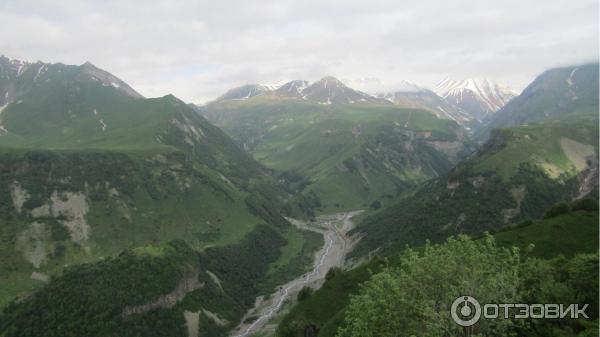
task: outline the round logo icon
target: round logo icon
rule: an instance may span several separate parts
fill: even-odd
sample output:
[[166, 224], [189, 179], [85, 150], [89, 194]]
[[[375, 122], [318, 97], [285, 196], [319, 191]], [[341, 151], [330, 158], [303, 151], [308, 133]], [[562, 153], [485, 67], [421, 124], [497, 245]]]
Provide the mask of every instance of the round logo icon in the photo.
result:
[[478, 322], [481, 317], [481, 306], [479, 302], [474, 298], [470, 296], [460, 296], [452, 303], [451, 310], [451, 314], [454, 321], [458, 324], [466, 327], [471, 326]]

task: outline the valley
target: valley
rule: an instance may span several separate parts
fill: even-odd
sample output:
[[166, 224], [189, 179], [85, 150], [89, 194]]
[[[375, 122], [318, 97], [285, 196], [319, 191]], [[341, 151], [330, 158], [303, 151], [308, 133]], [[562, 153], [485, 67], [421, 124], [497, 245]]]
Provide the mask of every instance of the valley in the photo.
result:
[[[4, 132], [0, 137], [0, 185], [4, 191], [1, 195], [0, 260], [0, 306], [18, 296], [26, 296], [33, 288], [43, 287], [50, 275], [57, 275], [67, 266], [100, 261], [121, 251], [183, 239], [196, 250], [236, 244], [260, 224], [268, 224], [287, 234], [289, 225], [279, 211], [291, 196], [274, 179], [267, 170], [238, 148], [227, 135], [200, 116], [186, 104], [171, 95], [146, 100], [115, 77], [88, 63], [80, 66], [68, 66], [60, 64], [24, 64], [18, 72], [6, 59], [1, 59], [7, 74], [0, 82], [6, 101], [1, 117]], [[304, 209], [302, 198], [296, 198], [287, 215], [307, 216], [293, 209]]]
[[[401, 304], [417, 294], [442, 306], [446, 305], [446, 291], [421, 291], [436, 286], [429, 278], [470, 273], [454, 259], [472, 259], [472, 268], [486, 274], [497, 268], [516, 272], [503, 279], [506, 285], [487, 284], [493, 296], [538, 300], [554, 298], [540, 289], [578, 286], [586, 301], [593, 295], [588, 286], [575, 283], [578, 274], [591, 281], [597, 256], [598, 168], [597, 64], [552, 69], [540, 75], [520, 95], [489, 80], [444, 80], [434, 91], [406, 82], [398, 90], [377, 94], [364, 93], [329, 75], [314, 82], [296, 80], [275, 86], [249, 84], [234, 88], [204, 106], [189, 104], [171, 95], [147, 99], [120, 79], [88, 62], [80, 66], [23, 62], [0, 57], [0, 190], [0, 337], [35, 336], [226, 336], [245, 337], [354, 336], [353, 323], [387, 316], [385, 311], [368, 318], [369, 296], [399, 312], [413, 309], [408, 305], [397, 307], [379, 290], [391, 286], [409, 290], [401, 293], [391, 291]], [[421, 318], [433, 330], [446, 319], [427, 306]], [[563, 322], [540, 329], [570, 329], [568, 333], [583, 331], [586, 324]], [[527, 335], [537, 329], [520, 326], [517, 335]], [[555, 270], [562, 278], [549, 280], [547, 270]], [[524, 290], [532, 280], [547, 283]]]
[[274, 170], [291, 189], [309, 198], [318, 200], [316, 211], [321, 214], [368, 207], [387, 203], [396, 196], [419, 183], [447, 172], [459, 161], [473, 151], [474, 146], [468, 138], [467, 132], [451, 120], [438, 118], [433, 113], [423, 110], [396, 107], [390, 104], [357, 103], [336, 105], [327, 105], [290, 99], [273, 99], [261, 96], [257, 96], [241, 101], [219, 101], [199, 109], [202, 114], [229, 132], [257, 161]]
[[148, 0], [90, 1], [0, 1], [0, 337], [600, 337], [600, 73], [598, 0], [494, 1], [293, 0], [251, 1]]
[[345, 264], [345, 258], [356, 240], [348, 236], [348, 232], [352, 229], [353, 225], [351, 218], [363, 211], [350, 212], [319, 216], [314, 222], [307, 223], [294, 219], [288, 220], [300, 229], [312, 231], [322, 234], [325, 240], [325, 245], [316, 253], [312, 270], [285, 284], [279, 286], [277, 291], [266, 297], [262, 296], [256, 299], [255, 306], [244, 317], [241, 324], [233, 330], [232, 336], [239, 337], [245, 337], [267, 332], [274, 332], [274, 326], [268, 323], [276, 318], [285, 306], [289, 306], [302, 288], [307, 287], [314, 289], [319, 288], [325, 280], [328, 271], [332, 268], [342, 268]]

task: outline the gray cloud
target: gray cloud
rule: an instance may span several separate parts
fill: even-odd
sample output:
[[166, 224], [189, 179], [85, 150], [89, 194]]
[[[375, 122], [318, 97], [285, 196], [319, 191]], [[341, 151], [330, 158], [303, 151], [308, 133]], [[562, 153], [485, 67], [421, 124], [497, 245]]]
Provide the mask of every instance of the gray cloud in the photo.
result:
[[5, 0], [0, 3], [0, 53], [13, 58], [80, 64], [88, 60], [120, 77], [146, 96], [160, 96], [171, 93], [188, 101], [201, 102], [212, 99], [231, 87], [247, 83], [270, 83], [299, 78], [313, 80], [329, 74], [347, 79], [378, 78], [373, 83], [394, 84], [404, 79], [430, 87], [445, 77], [487, 77], [520, 90], [542, 71], [550, 67], [590, 61], [598, 58], [598, 5], [596, 0], [494, 0], [354, 1], [350, 0], [202, 1], [44, 0]]

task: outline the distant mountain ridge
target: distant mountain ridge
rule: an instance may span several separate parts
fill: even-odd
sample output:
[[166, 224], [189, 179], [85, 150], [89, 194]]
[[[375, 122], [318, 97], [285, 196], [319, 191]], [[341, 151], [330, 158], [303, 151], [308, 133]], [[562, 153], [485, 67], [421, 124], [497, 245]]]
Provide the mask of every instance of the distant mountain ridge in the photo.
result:
[[351, 88], [347, 86], [341, 81], [331, 76], [327, 76], [311, 84], [303, 80], [293, 80], [280, 86], [270, 86], [258, 84], [251, 84], [245, 85], [231, 89], [215, 101], [232, 100], [245, 100], [256, 96], [267, 95], [283, 98], [289, 98], [300, 99], [326, 105], [333, 104], [349, 104], [363, 102], [371, 102], [386, 103], [386, 102], [371, 95]]
[[[479, 233], [485, 230], [497, 229], [509, 223], [542, 216], [546, 209], [557, 202], [598, 195], [598, 63], [547, 70], [537, 77], [522, 93], [489, 118], [485, 124], [474, 135], [480, 140], [488, 139], [477, 152], [460, 163], [446, 175], [422, 184], [417, 192], [402, 199], [365, 219], [355, 232], [365, 235], [355, 250], [354, 254], [363, 254], [386, 245], [399, 247], [405, 244], [420, 244], [427, 239], [442, 238], [459, 233]], [[477, 207], [463, 207], [477, 204]]]
[[309, 82], [304, 80], [294, 80], [289, 82], [288, 82], [277, 88], [274, 91], [276, 95], [300, 98], [304, 98], [303, 91], [309, 86]]
[[494, 113], [500, 109], [512, 99], [518, 95], [515, 91], [486, 79], [478, 78], [470, 78], [462, 80], [449, 79], [448, 78], [441, 81], [434, 90], [438, 95], [467, 113], [475, 119], [482, 120], [487, 116]]
[[398, 249], [405, 245], [421, 245], [427, 240], [437, 241], [458, 233], [477, 234], [487, 230], [496, 230], [508, 224], [541, 217], [548, 208], [555, 203], [597, 194], [598, 150], [598, 129], [596, 125], [574, 124], [560, 124], [556, 123], [495, 130], [486, 144], [473, 155], [460, 163], [447, 174], [421, 184], [415, 193], [400, 198], [380, 211], [373, 213], [359, 224], [354, 232], [363, 236], [353, 253], [359, 256], [380, 248], [380, 247]]
[[15, 296], [26, 294], [45, 283], [50, 275], [61, 272], [63, 266], [95, 261], [125, 249], [183, 239], [193, 249], [236, 243], [257, 228], [257, 224], [266, 224], [277, 231], [292, 230], [280, 213], [291, 196], [273, 178], [269, 171], [255, 161], [236, 145], [228, 135], [201, 116], [189, 105], [171, 95], [155, 98], [144, 98], [116, 77], [90, 64], [74, 65], [17, 62], [2, 57], [0, 68], [0, 89], [4, 100], [0, 116], [0, 227], [0, 307]]
[[591, 63], [582, 65], [550, 69], [538, 76], [531, 84], [526, 87], [521, 95], [512, 100], [495, 114], [489, 117], [484, 121], [484, 125], [476, 134], [477, 139], [484, 140], [493, 128], [502, 128], [531, 123], [548, 122], [576, 121], [587, 120], [594, 121], [597, 125], [599, 108], [598, 101], [599, 80], [598, 69], [598, 63]]
[[342, 81], [329, 75], [313, 83], [303, 80], [293, 80], [280, 85], [250, 84], [232, 88], [213, 102], [232, 100], [231, 101], [247, 100], [257, 96], [276, 99], [294, 99], [307, 101], [324, 105], [366, 103], [385, 105], [391, 104], [407, 108], [423, 109], [432, 112], [439, 118], [450, 119], [469, 130], [478, 128], [485, 117], [491, 115], [506, 104], [516, 93], [489, 80], [479, 79], [469, 79], [462, 81], [445, 79], [434, 91], [405, 80], [400, 81], [395, 85], [393, 90], [371, 94], [351, 88], [347, 83], [355, 83], [350, 80]]
[[338, 211], [368, 207], [372, 204], [377, 207], [402, 191], [422, 181], [445, 174], [460, 160], [473, 150], [465, 129], [449, 118], [440, 118], [443, 113], [436, 113], [420, 104], [402, 106], [383, 98], [378, 98], [350, 88], [335, 78], [326, 77], [310, 85], [305, 81], [292, 81], [274, 90], [252, 96], [243, 91], [236, 96], [244, 99], [218, 100], [198, 108], [198, 112], [225, 130], [256, 159], [279, 174], [281, 179], [293, 189], [310, 199], [319, 201], [319, 211]]
[[[35, 87], [47, 82], [55, 75], [67, 70], [68, 66], [61, 63], [30, 62], [13, 59], [0, 55], [0, 106], [4, 106], [15, 101]], [[77, 76], [98, 82], [106, 87], [111, 86], [123, 94], [135, 98], [142, 98], [144, 97], [123, 81], [115, 76], [95, 66], [87, 61], [81, 67], [81, 71]]]
[[449, 119], [453, 120], [464, 127], [470, 129], [473, 118], [463, 111], [458, 107], [451, 104], [431, 90], [408, 83], [408, 84], [393, 92], [377, 94], [377, 97], [385, 99], [396, 105], [403, 107], [421, 109], [427, 110], [434, 113], [437, 117]]

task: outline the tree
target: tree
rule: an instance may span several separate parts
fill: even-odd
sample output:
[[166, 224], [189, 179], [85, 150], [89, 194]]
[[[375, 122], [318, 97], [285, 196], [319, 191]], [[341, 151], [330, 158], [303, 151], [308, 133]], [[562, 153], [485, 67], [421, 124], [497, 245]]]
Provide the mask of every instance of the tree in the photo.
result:
[[309, 287], [305, 286], [300, 291], [297, 296], [297, 300], [300, 301], [302, 301], [308, 298], [312, 295], [313, 291], [313, 289]]
[[[528, 303], [554, 303], [566, 305], [573, 303], [588, 304], [586, 314], [592, 319], [598, 317], [598, 254], [579, 254], [570, 259], [560, 256], [550, 260], [535, 258], [528, 259], [521, 265], [521, 290], [523, 302]], [[537, 336], [576, 335], [584, 330], [590, 330], [598, 336], [597, 321], [565, 319], [521, 320], [516, 323], [520, 335]], [[592, 324], [591, 328], [586, 326]]]
[[360, 293], [353, 297], [347, 310], [344, 323], [338, 332], [337, 337], [437, 336], [459, 336], [467, 333], [471, 335], [500, 336], [511, 326], [511, 320], [482, 320], [467, 331], [451, 319], [450, 308], [455, 299], [462, 295], [471, 295], [482, 303], [514, 303], [518, 297], [519, 269], [520, 256], [517, 250], [496, 247], [493, 237], [488, 235], [481, 240], [474, 241], [464, 236], [449, 239], [445, 244], [437, 245], [426, 244], [421, 252], [409, 249], [402, 254], [400, 268], [388, 268], [365, 283]]
[[328, 281], [332, 279], [337, 275], [341, 273], [343, 271], [338, 267], [333, 267], [329, 269], [325, 277], [326, 281]]

